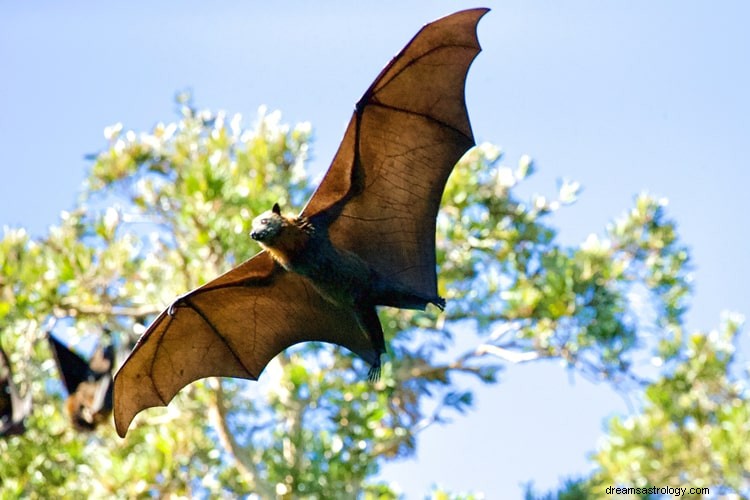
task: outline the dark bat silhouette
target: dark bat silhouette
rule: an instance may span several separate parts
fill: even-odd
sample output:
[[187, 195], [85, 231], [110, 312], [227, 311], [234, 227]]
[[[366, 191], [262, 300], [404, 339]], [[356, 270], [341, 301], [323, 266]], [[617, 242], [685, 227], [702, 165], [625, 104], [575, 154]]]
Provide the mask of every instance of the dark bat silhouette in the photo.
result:
[[282, 217], [278, 205], [255, 219], [251, 235], [264, 250], [227, 273], [179, 298], [149, 326], [115, 377], [115, 422], [118, 435], [124, 436], [133, 417], [144, 408], [166, 405], [185, 385], [204, 377], [221, 376], [256, 379], [271, 359], [289, 346], [306, 341], [321, 341], [342, 345], [371, 364], [370, 378], [377, 378], [385, 343], [375, 305], [423, 310], [429, 302], [443, 308], [444, 300], [437, 295], [435, 243], [436, 218], [444, 186], [456, 162], [474, 143], [464, 98], [465, 79], [469, 66], [480, 50], [475, 27], [488, 8], [461, 11], [425, 26], [379, 75], [357, 104], [340, 146], [325, 177], [299, 217]]
[[114, 348], [110, 345], [97, 348], [89, 363], [49, 333], [48, 337], [61, 377], [69, 395], [66, 401], [66, 410], [75, 429], [79, 431], [92, 431], [111, 414], [113, 406], [113, 393], [112, 374], [114, 358]]
[[22, 398], [13, 380], [10, 362], [4, 350], [0, 346], [0, 437], [24, 434], [26, 429], [24, 422], [25, 418], [31, 413], [31, 394], [28, 390], [26, 396]]

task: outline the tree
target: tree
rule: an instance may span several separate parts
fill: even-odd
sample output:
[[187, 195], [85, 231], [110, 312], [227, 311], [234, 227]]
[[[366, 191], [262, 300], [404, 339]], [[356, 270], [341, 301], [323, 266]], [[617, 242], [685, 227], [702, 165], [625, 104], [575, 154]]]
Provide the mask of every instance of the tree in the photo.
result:
[[[487, 143], [470, 151], [455, 170], [444, 195], [437, 236], [441, 294], [449, 300], [445, 313], [381, 310], [389, 351], [381, 381], [373, 385], [364, 380], [365, 364], [337, 348], [312, 344], [297, 346], [275, 359], [257, 383], [214, 378], [189, 386], [168, 409], [146, 411], [122, 442], [107, 425], [90, 435], [75, 434], [61, 413], [61, 394], [43, 335], [51, 329], [84, 347], [105, 336], [125, 353], [149, 320], [178, 295], [201, 284], [254, 254], [258, 249], [248, 236], [251, 217], [278, 202], [288, 209], [299, 208], [312, 191], [306, 164], [311, 129], [308, 124], [283, 125], [278, 113], [261, 112], [253, 129], [243, 129], [240, 117], [197, 110], [183, 97], [179, 120], [141, 134], [118, 125], [107, 128], [108, 147], [95, 158], [80, 201], [44, 238], [32, 239], [21, 229], [7, 229], [1, 242], [0, 316], [3, 346], [9, 353], [21, 390], [33, 392], [35, 408], [26, 434], [0, 440], [0, 482], [10, 495], [120, 495], [255, 492], [264, 497], [282, 496], [309, 497], [354, 496], [361, 491], [372, 497], [395, 497], [388, 485], [371, 482], [382, 461], [411, 454], [421, 430], [471, 408], [472, 394], [467, 376], [493, 385], [503, 363], [559, 358], [572, 369], [625, 390], [647, 387], [643, 418], [661, 411], [644, 425], [612, 423], [611, 445], [595, 456], [602, 469], [585, 483], [592, 492], [609, 481], [638, 483], [656, 476], [626, 474], [631, 460], [647, 456], [628, 454], [672, 417], [663, 412], [697, 408], [683, 424], [725, 436], [722, 446], [742, 455], [725, 422], [747, 431], [747, 404], [741, 389], [708, 384], [699, 395], [693, 381], [728, 373], [728, 357], [717, 350], [707, 367], [681, 368], [684, 363], [698, 363], [694, 349], [711, 345], [711, 335], [682, 339], [682, 318], [688, 293], [687, 254], [661, 201], [641, 194], [632, 209], [605, 231], [576, 247], [563, 247], [546, 221], [557, 209], [576, 200], [578, 184], [564, 182], [555, 201], [539, 196], [528, 201], [518, 198], [514, 188], [533, 172], [533, 163], [525, 156], [514, 170], [500, 165], [500, 151]], [[474, 329], [481, 340], [468, 352], [455, 352], [453, 337]], [[747, 490], [747, 465], [737, 466], [728, 487], [733, 491]], [[689, 465], [711, 485], [722, 484], [720, 459], [712, 471], [702, 473], [700, 463]], [[646, 353], [663, 360], [658, 376], [636, 366]], [[681, 477], [686, 462], [659, 463], [665, 480]], [[674, 392], [687, 390], [692, 400], [674, 406]], [[662, 437], [670, 450], [677, 447], [678, 431]], [[649, 305], [643, 311], [632, 298]]]

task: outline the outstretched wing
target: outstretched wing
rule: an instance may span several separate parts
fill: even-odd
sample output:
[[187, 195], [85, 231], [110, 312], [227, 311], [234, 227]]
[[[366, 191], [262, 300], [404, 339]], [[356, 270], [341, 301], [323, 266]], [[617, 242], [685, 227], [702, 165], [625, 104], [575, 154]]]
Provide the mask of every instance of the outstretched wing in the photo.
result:
[[435, 250], [436, 217], [446, 181], [457, 161], [474, 143], [464, 97], [465, 80], [469, 66], [480, 50], [475, 26], [488, 9], [474, 9], [456, 13], [426, 25], [384, 69], [358, 103], [338, 152], [321, 184], [302, 213], [316, 223], [329, 224], [330, 238], [335, 245], [355, 252], [383, 275], [395, 279], [413, 291], [427, 297], [437, 296]]
[[303, 341], [323, 341], [337, 344], [347, 348], [372, 364], [378, 356], [367, 336], [362, 332], [352, 311], [337, 307], [322, 298], [305, 279], [280, 269], [266, 252], [262, 252], [236, 268], [180, 298], [169, 308], [161, 313], [139, 340], [133, 351], [116, 375], [114, 385], [115, 423], [118, 434], [124, 436], [133, 417], [144, 408], [167, 405], [177, 392], [191, 382], [209, 376], [237, 377], [255, 380], [273, 357], [290, 346]]

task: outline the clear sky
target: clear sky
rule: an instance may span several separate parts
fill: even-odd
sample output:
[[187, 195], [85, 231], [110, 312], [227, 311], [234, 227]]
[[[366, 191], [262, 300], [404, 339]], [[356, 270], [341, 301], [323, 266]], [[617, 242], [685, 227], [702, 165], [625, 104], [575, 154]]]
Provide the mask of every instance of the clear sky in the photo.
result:
[[[556, 178], [575, 178], [585, 187], [579, 202], [553, 218], [563, 242], [576, 244], [631, 206], [634, 195], [644, 189], [670, 199], [669, 212], [692, 251], [696, 292], [688, 318], [691, 329], [716, 327], [723, 308], [750, 314], [746, 289], [750, 274], [746, 189], [750, 176], [750, 3], [687, 1], [510, 1], [481, 3], [493, 10], [480, 22], [479, 35], [484, 49], [469, 72], [467, 100], [476, 140], [493, 142], [504, 149], [508, 165], [527, 153], [537, 161], [538, 173], [524, 192], [555, 193]], [[57, 222], [60, 211], [72, 207], [89, 163], [83, 157], [106, 146], [102, 128], [118, 121], [135, 130], [149, 130], [156, 122], [174, 120], [174, 93], [191, 87], [196, 106], [242, 113], [250, 125], [260, 104], [282, 111], [287, 121], [310, 121], [315, 128], [314, 169], [325, 169], [336, 148], [355, 102], [384, 65], [423, 24], [458, 9], [458, 2], [441, 1], [315, 2], [145, 2], [0, 2], [0, 224], [28, 227], [37, 236]], [[628, 411], [625, 402], [608, 388], [591, 384], [551, 363], [508, 369], [500, 385], [480, 391], [476, 411], [449, 426], [425, 430], [415, 459], [386, 465], [382, 478], [397, 481], [410, 497], [420, 497], [434, 481], [452, 490], [484, 490], [490, 499], [519, 497], [519, 483], [534, 479], [539, 487], [553, 487], [560, 475], [587, 473], [587, 453], [594, 450], [606, 417]]]

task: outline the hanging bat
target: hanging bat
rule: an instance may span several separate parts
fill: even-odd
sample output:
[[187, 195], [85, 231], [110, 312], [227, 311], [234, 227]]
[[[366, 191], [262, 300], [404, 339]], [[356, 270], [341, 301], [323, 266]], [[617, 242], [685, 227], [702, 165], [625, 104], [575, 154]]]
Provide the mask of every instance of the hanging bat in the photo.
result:
[[62, 379], [69, 395], [66, 401], [66, 410], [75, 429], [79, 431], [92, 431], [111, 414], [113, 406], [113, 396], [112, 373], [114, 358], [114, 349], [112, 345], [97, 348], [89, 363], [49, 333], [48, 338]]
[[0, 346], [0, 437], [10, 436], [23, 434], [26, 430], [24, 422], [25, 418], [31, 413], [31, 394], [28, 390], [26, 396], [22, 398], [13, 380], [10, 362], [4, 350]]
[[289, 346], [306, 341], [321, 341], [341, 345], [371, 364], [370, 378], [377, 378], [385, 343], [375, 306], [422, 309], [431, 303], [443, 309], [445, 302], [437, 293], [435, 242], [436, 218], [444, 186], [456, 162], [474, 143], [463, 94], [468, 68], [480, 50], [475, 27], [488, 8], [462, 11], [426, 25], [384, 69], [357, 104], [341, 144], [324, 179], [298, 217], [283, 216], [278, 205], [253, 220], [251, 236], [264, 249], [249, 260], [212, 281], [178, 298], [168, 309], [161, 313], [144, 333], [114, 379], [115, 422], [118, 435], [124, 436], [132, 419], [140, 410], [165, 405], [186, 385], [205, 376], [225, 376], [256, 380], [270, 360]]

